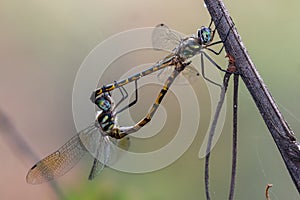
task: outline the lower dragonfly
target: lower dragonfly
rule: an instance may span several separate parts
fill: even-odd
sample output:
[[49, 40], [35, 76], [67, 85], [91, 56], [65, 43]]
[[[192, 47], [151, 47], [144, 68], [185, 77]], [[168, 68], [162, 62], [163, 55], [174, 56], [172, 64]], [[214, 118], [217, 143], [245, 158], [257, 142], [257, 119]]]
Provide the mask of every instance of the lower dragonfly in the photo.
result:
[[[117, 114], [131, 106], [130, 104], [118, 111], [115, 109], [129, 96], [125, 88], [119, 87], [122, 97], [118, 103], [115, 103], [109, 92], [99, 95], [95, 101], [100, 109], [100, 111], [97, 116], [95, 122], [93, 123], [73, 137], [56, 151], [35, 164], [29, 171], [26, 177], [27, 183], [34, 184], [38, 184], [52, 180], [63, 175], [76, 165], [83, 156], [88, 152], [94, 151], [93, 152], [95, 156], [92, 168], [89, 177], [90, 181], [91, 180], [102, 171], [105, 166], [112, 160], [111, 158], [115, 145], [125, 150], [128, 150], [130, 142], [128, 137], [125, 137], [125, 133], [120, 133], [122, 129], [117, 123]], [[86, 146], [90, 147], [87, 150]], [[136, 96], [138, 91], [136, 90]]]

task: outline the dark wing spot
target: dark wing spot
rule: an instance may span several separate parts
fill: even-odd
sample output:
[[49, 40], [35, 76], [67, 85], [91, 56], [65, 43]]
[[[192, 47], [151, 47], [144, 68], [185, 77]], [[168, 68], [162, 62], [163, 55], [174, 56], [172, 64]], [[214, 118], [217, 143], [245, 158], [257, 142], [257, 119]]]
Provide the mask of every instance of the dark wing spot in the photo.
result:
[[35, 166], [32, 166], [31, 170], [32, 170], [37, 167], [37, 164], [33, 165]]

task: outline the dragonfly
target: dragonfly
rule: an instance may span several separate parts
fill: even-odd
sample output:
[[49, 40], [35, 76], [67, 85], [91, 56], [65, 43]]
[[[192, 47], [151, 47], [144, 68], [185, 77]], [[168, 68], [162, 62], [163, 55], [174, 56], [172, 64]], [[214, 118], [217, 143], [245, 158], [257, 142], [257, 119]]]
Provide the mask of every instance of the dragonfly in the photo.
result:
[[152, 73], [159, 71], [168, 67], [173, 66], [178, 69], [184, 65], [188, 66], [191, 62], [190, 59], [195, 56], [199, 54], [201, 55], [201, 61], [202, 75], [206, 80], [211, 81], [205, 77], [204, 70], [204, 56], [215, 66], [221, 71], [226, 72], [226, 70], [222, 69], [204, 50], [208, 50], [212, 52], [217, 55], [219, 55], [223, 49], [223, 47], [217, 52], [210, 48], [212, 46], [218, 44], [223, 43], [223, 41], [212, 42], [215, 34], [216, 29], [211, 30], [212, 21], [208, 27], [203, 26], [197, 30], [197, 36], [193, 36], [182, 39], [174, 32], [169, 29], [165, 24], [160, 24], [156, 26], [154, 30], [152, 35], [152, 39], [153, 47], [160, 50], [167, 49], [174, 49], [171, 53], [151, 67], [139, 73], [133, 75], [125, 79], [117, 81], [113, 83], [105, 85], [97, 89], [92, 93], [91, 98], [92, 102], [94, 102], [95, 97], [105, 92], [111, 91], [117, 88], [125, 85], [131, 82], [139, 79]]
[[[128, 105], [118, 111], [117, 108], [128, 96], [127, 91], [121, 87], [120, 90], [122, 97], [117, 104], [108, 92], [99, 95], [95, 101], [100, 109], [95, 121], [86, 128], [74, 136], [56, 151], [46, 157], [35, 164], [29, 171], [26, 177], [27, 184], [38, 184], [52, 180], [63, 175], [73, 168], [88, 151], [90, 153], [95, 156], [92, 168], [89, 175], [90, 180], [94, 179], [103, 169], [106, 166], [113, 160], [112, 155], [115, 151], [116, 146], [125, 150], [128, 150], [130, 143], [129, 137], [126, 137], [122, 130], [125, 127], [119, 127], [117, 123], [117, 114], [130, 107], [132, 105]], [[136, 94], [137, 96], [137, 89]]]
[[[139, 122], [132, 126], [127, 127], [123, 130], [126, 135], [137, 131], [150, 122], [153, 117], [170, 86], [178, 75], [188, 66], [191, 64], [191, 58], [197, 55], [201, 55], [201, 73], [204, 79], [218, 86], [222, 87], [222, 85], [216, 83], [205, 76], [204, 67], [204, 57], [222, 72], [229, 72], [220, 66], [204, 51], [207, 50], [219, 56], [224, 47], [224, 44], [218, 52], [210, 48], [213, 46], [222, 43], [222, 44], [226, 41], [219, 41], [213, 42], [216, 30], [216, 28], [220, 22], [222, 15], [213, 30], [211, 29], [212, 21], [210, 22], [209, 27], [203, 26], [197, 30], [197, 34], [192, 36], [181, 39], [179, 35], [173, 31], [172, 31], [164, 24], [157, 25], [153, 31], [152, 38], [153, 47], [160, 50], [167, 49], [173, 49], [171, 53], [159, 61], [151, 67], [139, 73], [137, 73], [125, 79], [113, 82], [113, 83], [105, 85], [93, 91], [91, 95], [90, 100], [97, 105], [95, 99], [104, 92], [108, 92], [125, 85], [131, 82], [136, 81], [143, 77], [155, 72], [165, 69], [169, 67], [173, 67], [172, 73], [168, 77], [150, 110], [144, 119], [140, 120]], [[226, 35], [226, 40], [230, 32], [231, 28]]]

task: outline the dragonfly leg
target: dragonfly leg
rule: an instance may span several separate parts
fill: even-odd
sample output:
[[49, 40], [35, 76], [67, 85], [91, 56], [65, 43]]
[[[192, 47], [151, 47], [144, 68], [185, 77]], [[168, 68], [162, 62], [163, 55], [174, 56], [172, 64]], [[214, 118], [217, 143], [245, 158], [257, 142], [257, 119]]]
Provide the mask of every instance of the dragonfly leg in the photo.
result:
[[[209, 82], [220, 87], [222, 87], [222, 85], [215, 82], [206, 77], [205, 73], [204, 60], [204, 56], [203, 58], [204, 51], [203, 54], [201, 52], [201, 73], [203, 78]], [[211, 59], [214, 65], [218, 67], [217, 68], [222, 70], [220, 66], [219, 66]]]
[[[210, 44], [205, 46], [205, 50], [206, 49], [215, 54], [216, 55], [221, 55], [219, 54], [223, 51], [224, 47], [223, 41], [219, 40], [221, 41], [214, 42]], [[221, 44], [223, 44], [220, 50], [216, 51], [208, 47], [213, 46], [219, 44], [223, 43]]]
[[[118, 88], [122, 96], [122, 97], [116, 105], [115, 108], [117, 108], [121, 103], [122, 102], [128, 97], [128, 94], [126, 90], [123, 86], [122, 86]], [[123, 92], [124, 90], [124, 94]]]
[[[219, 54], [223, 51], [224, 47], [224, 43], [227, 41], [228, 35], [229, 37], [230, 32], [234, 26], [234, 23], [230, 28], [226, 35], [225, 39], [223, 42], [222, 40], [211, 43], [205, 46], [204, 48], [210, 51], [216, 55], [221, 55]], [[219, 44], [223, 43], [221, 44], [223, 44], [220, 50], [218, 51], [216, 51], [210, 48], [209, 47]], [[213, 30], [215, 31], [217, 29]], [[213, 33], [214, 35], [214, 31]]]
[[[235, 74], [239, 75], [239, 74], [236, 68], [234, 68], [234, 70], [230, 68], [225, 69], [227, 70], [221, 68], [215, 61], [214, 63], [214, 61], [207, 53], [203, 52], [204, 56], [216, 67], [221, 71], [227, 73]], [[233, 65], [230, 63], [231, 62], [235, 62], [230, 59], [234, 59], [233, 58], [230, 54], [229, 56], [228, 55], [224, 57], [229, 57], [230, 55], [229, 62], [229, 64]]]
[[213, 21], [213, 19], [211, 18], [208, 28], [211, 28]]
[[[126, 109], [130, 108], [132, 106], [137, 103], [138, 99], [138, 91], [137, 84], [137, 80], [135, 80], [135, 99], [126, 106], [121, 109], [115, 113], [118, 114], [125, 110]], [[127, 99], [128, 94], [126, 90], [124, 89], [126, 88], [123, 88], [127, 95], [126, 97]]]
[[202, 52], [201, 55], [203, 55], [216, 67], [221, 71], [224, 72], [228, 72], [228, 71], [219, 66], [206, 52]]
[[[222, 15], [219, 19], [215, 25], [215, 27], [212, 32], [211, 37], [211, 39], [212, 41], [215, 35], [216, 30], [220, 23], [223, 16], [223, 13]], [[209, 26], [207, 27], [211, 29], [212, 23], [213, 22], [212, 17], [209, 25]]]

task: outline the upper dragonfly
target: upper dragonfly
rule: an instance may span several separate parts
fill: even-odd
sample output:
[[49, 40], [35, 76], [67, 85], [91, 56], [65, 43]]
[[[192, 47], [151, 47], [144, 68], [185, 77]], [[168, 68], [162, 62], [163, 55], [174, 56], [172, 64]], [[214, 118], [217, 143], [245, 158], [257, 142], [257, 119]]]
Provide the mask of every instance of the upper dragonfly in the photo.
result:
[[[216, 83], [205, 77], [204, 70], [204, 56], [216, 67], [223, 72], [227, 72], [227, 70], [222, 69], [219, 65], [214, 62], [204, 50], [206, 49], [219, 56], [224, 46], [217, 52], [210, 48], [211, 46], [222, 43], [223, 41], [212, 42], [215, 34], [216, 28], [212, 31], [211, 28], [212, 21], [208, 27], [203, 26], [197, 30], [197, 35], [181, 39], [164, 24], [159, 24], [154, 30], [152, 37], [153, 47], [157, 49], [169, 49], [176, 44], [177, 44], [171, 54], [170, 54], [158, 62], [153, 66], [139, 73], [133, 75], [128, 78], [103, 86], [95, 90], [90, 97], [91, 101], [94, 103], [98, 96], [104, 92], [108, 92], [125, 85], [133, 81], [136, 81], [142, 77], [170, 66], [174, 66], [172, 73], [168, 77], [150, 110], [145, 117], [133, 126], [125, 127], [119, 131], [122, 134], [130, 134], [136, 132], [150, 122], [171, 85], [178, 75], [191, 63], [190, 59], [196, 55], [200, 54], [201, 58], [201, 72], [203, 77], [207, 80], [221, 87], [221, 85]], [[227, 38], [231, 30], [229, 30], [226, 37]]]
[[[217, 44], [222, 44], [223, 41], [212, 42], [215, 35], [216, 29], [212, 30], [211, 28], [212, 22], [211, 22], [208, 27], [203, 26], [197, 30], [197, 34], [192, 36], [181, 39], [181, 36], [168, 28], [166, 25], [162, 24], [157, 25], [154, 30], [152, 36], [152, 41], [154, 49], [171, 50], [173, 51], [170, 54], [155, 64], [151, 67], [139, 73], [133, 75], [128, 78], [121, 80], [115, 82], [107, 85], [102, 86], [94, 91], [91, 96], [91, 101], [94, 102], [96, 97], [104, 92], [108, 92], [117, 88], [125, 85], [142, 77], [163, 69], [170, 66], [174, 66], [176, 70], [182, 71], [182, 66], [187, 66], [191, 63], [190, 59], [199, 54], [200, 54], [201, 58], [201, 71], [203, 78], [215, 84], [221, 86], [216, 83], [205, 77], [204, 70], [204, 57], [216, 67], [221, 71], [225, 72], [227, 71], [223, 69], [203, 50], [208, 50], [214, 54], [219, 55], [223, 49], [223, 45], [219, 51], [212, 50], [210, 47]], [[229, 29], [228, 35], [230, 31]]]

